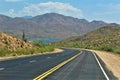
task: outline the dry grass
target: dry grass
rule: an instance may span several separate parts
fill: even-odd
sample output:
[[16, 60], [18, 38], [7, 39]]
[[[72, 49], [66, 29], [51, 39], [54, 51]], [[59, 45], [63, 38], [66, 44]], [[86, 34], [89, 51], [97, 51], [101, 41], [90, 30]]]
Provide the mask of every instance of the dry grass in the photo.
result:
[[102, 51], [91, 50], [94, 51], [96, 54], [97, 52], [97, 54], [104, 62], [109, 70], [111, 70], [116, 77], [120, 80], [120, 55], [108, 52]]
[[14, 56], [10, 56], [0, 57], [0, 60], [5, 60], [15, 58], [24, 57], [36, 55], [49, 54], [57, 53], [62, 52], [64, 51], [61, 49], [55, 48], [54, 51], [50, 52], [41, 53], [35, 54], [30, 55], [32, 54], [29, 55], [22, 55]]
[[63, 50], [62, 49], [54, 48], [56, 49], [52, 52], [56, 53], [59, 52], [63, 52]]

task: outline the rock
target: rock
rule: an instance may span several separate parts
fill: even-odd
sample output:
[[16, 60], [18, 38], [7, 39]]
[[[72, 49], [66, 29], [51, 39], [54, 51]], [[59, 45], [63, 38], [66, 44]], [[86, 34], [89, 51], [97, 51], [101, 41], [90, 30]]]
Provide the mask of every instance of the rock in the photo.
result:
[[33, 44], [28, 43], [30, 42], [25, 42], [20, 39], [17, 38], [13, 36], [0, 32], [0, 47], [2, 47], [6, 48], [11, 51], [16, 51], [18, 49], [22, 49], [20, 48], [26, 49], [34, 47], [31, 45]]

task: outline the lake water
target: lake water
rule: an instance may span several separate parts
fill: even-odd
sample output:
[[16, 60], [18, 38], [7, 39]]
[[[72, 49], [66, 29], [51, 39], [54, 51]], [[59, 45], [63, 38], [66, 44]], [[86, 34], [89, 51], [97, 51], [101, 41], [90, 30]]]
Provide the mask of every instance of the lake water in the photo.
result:
[[36, 41], [40, 40], [44, 42], [45, 43], [56, 42], [61, 40], [63, 39], [57, 39], [45, 38], [30, 38], [27, 40], [32, 41]]

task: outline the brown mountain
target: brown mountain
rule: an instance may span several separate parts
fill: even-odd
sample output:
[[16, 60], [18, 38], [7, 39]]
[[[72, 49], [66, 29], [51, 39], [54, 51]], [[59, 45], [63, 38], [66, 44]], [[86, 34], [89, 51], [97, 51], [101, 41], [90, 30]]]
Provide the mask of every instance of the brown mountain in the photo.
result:
[[120, 26], [106, 26], [101, 28], [100, 28], [93, 31], [89, 32], [86, 34], [81, 36], [77, 36], [71, 37], [65, 40], [55, 43], [55, 44], [59, 46], [60, 44], [60, 46], [75, 47], [87, 48], [94, 49], [98, 49], [103, 50], [110, 51], [114, 50], [112, 51], [118, 52], [118, 49], [120, 54]]
[[[112, 25], [107, 23], [106, 23], [102, 21], [96, 21], [88, 22], [87, 20], [83, 19], [74, 18], [69, 16], [65, 16], [60, 14], [54, 13], [46, 13], [48, 14], [41, 15], [28, 19], [18, 17], [14, 18], [8, 17], [9, 16], [0, 15], [0, 31], [3, 31], [8, 33], [13, 34], [20, 37], [22, 32], [23, 32], [24, 29], [25, 32], [27, 37], [32, 38], [40, 37], [53, 38], [66, 38], [71, 36], [75, 36], [79, 35], [84, 34], [95, 29], [102, 27], [106, 25]], [[116, 24], [111, 24], [114, 25]]]

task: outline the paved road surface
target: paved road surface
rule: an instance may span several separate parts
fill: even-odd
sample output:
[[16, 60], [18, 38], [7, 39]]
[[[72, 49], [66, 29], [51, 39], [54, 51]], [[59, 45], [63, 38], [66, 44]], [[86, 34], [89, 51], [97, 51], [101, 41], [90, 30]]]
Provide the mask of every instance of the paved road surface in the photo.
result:
[[4, 61], [0, 61], [0, 80], [31, 80], [36, 77], [40, 74], [46, 71], [60, 63], [76, 54], [80, 53], [79, 52], [78, 50], [64, 49], [65, 51], [60, 53], [52, 54], [42, 55], [30, 57], [15, 59], [8, 60]]
[[[63, 49], [66, 51], [59, 53], [53, 54], [41, 55], [29, 57], [24, 58], [14, 59], [2, 61], [0, 61], [0, 80], [31, 80], [41, 74], [55, 66], [60, 63], [68, 59], [74, 55], [78, 54], [81, 51], [69, 49]], [[91, 52], [87, 51], [83, 51], [83, 53], [75, 59], [67, 64], [50, 75], [44, 80], [107, 80], [103, 74], [98, 64], [95, 59], [95, 58]], [[110, 80], [114, 80], [116, 79], [112, 76], [106, 68], [105, 70], [108, 75], [110, 79]]]
[[[106, 78], [99, 66], [95, 58], [95, 57], [92, 52], [88, 51], [83, 51], [83, 54], [82, 54], [78, 57], [69, 63], [53, 73], [45, 79], [43, 80], [118, 80], [110, 73], [112, 72], [110, 72], [104, 67], [103, 67], [106, 72], [108, 79], [106, 79]], [[102, 63], [103, 65], [101, 66], [104, 66], [104, 64]]]

